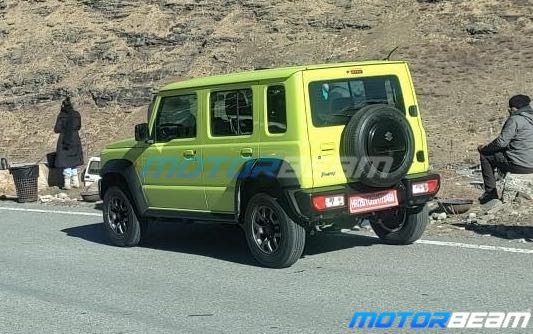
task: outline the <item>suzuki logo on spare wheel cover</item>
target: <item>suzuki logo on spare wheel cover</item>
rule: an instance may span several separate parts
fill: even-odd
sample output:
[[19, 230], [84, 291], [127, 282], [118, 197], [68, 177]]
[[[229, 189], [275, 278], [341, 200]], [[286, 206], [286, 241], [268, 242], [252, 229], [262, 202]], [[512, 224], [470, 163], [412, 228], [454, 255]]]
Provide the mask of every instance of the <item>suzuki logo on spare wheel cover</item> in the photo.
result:
[[389, 131], [387, 132], [386, 132], [384, 136], [386, 140], [390, 142], [394, 139], [393, 134]]

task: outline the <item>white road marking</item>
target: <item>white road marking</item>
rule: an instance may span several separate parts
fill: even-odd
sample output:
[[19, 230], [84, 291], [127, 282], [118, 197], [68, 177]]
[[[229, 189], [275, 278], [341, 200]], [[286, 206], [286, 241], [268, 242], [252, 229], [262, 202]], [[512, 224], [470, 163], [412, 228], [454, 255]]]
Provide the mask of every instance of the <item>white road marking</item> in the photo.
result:
[[31, 212], [40, 213], [46, 213], [59, 214], [70, 215], [87, 216], [91, 216], [102, 217], [102, 214], [100, 213], [80, 212], [74, 211], [49, 210], [31, 209], [23, 208], [1, 207], [0, 206], [0, 210], [11, 211]]
[[[439, 241], [431, 240], [426, 240], [422, 239], [415, 242], [421, 244], [443, 246], [460, 248], [475, 249], [485, 250], [492, 251], [499, 251], [515, 253], [529, 254], [533, 254], [533, 249], [514, 248], [508, 247], [494, 246], [486, 245], [470, 244], [454, 242]], [[22, 208], [4, 207], [0, 207], [0, 210], [9, 211], [29, 212], [59, 214], [70, 215], [87, 216], [102, 217], [102, 213], [96, 213], [73, 211], [51, 210], [32, 209]]]
[[533, 249], [513, 248], [507, 247], [493, 246], [487, 245], [469, 244], [453, 242], [438, 241], [428, 240], [419, 240], [415, 243], [423, 244], [443, 246], [452, 247], [472, 249], [477, 249], [493, 251], [501, 251], [515, 253], [533, 254]]

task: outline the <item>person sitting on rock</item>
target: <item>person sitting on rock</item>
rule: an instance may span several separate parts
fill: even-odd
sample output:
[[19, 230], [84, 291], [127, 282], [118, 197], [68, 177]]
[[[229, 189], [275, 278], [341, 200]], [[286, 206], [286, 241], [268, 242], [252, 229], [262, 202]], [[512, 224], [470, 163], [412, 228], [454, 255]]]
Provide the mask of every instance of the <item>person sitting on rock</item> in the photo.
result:
[[77, 167], [83, 165], [83, 155], [82, 146], [79, 134], [81, 127], [81, 117], [79, 112], [74, 109], [71, 99], [68, 96], [63, 102], [54, 129], [55, 133], [60, 133], [57, 143], [55, 167], [63, 168], [64, 182], [64, 189], [68, 191], [71, 187], [78, 188], [79, 183]]
[[525, 95], [515, 95], [509, 101], [509, 115], [499, 136], [487, 145], [481, 145], [477, 148], [480, 153], [480, 159], [485, 191], [479, 199], [480, 203], [484, 204], [494, 199], [499, 199], [496, 187], [495, 168], [497, 168], [503, 173], [507, 173], [526, 174], [533, 173], [533, 110], [530, 105], [531, 99]]

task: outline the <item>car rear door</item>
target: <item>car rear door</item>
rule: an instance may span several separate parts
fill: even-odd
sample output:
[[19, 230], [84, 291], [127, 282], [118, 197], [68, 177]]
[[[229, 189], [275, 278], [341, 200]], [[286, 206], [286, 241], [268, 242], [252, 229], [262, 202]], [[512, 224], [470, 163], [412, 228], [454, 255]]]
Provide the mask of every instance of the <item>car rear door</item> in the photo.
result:
[[207, 124], [207, 135], [203, 142], [204, 180], [208, 209], [213, 212], [228, 213], [234, 213], [235, 194], [238, 175], [244, 164], [257, 158], [259, 153], [259, 123], [257, 103], [257, 87], [250, 85], [240, 85], [238, 86], [224, 87], [211, 89], [206, 95], [206, 101], [208, 105], [208, 110], [205, 120]]
[[[311, 146], [311, 157], [313, 169], [313, 187], [325, 186], [355, 181], [346, 177], [346, 172], [350, 174], [357, 169], [357, 161], [345, 161], [341, 159], [340, 149], [344, 128], [350, 119], [350, 114], [345, 112], [345, 108], [360, 104], [361, 107], [375, 103], [390, 104], [404, 112], [415, 136], [415, 148], [416, 152], [424, 150], [424, 140], [418, 115], [412, 116], [407, 112], [410, 106], [416, 105], [410, 79], [404, 63], [370, 64], [362, 66], [341, 67], [317, 69], [305, 71], [303, 75], [305, 92], [309, 123], [308, 129]], [[409, 173], [421, 172], [425, 170], [425, 165], [415, 159]], [[356, 111], [352, 107], [351, 112]]]

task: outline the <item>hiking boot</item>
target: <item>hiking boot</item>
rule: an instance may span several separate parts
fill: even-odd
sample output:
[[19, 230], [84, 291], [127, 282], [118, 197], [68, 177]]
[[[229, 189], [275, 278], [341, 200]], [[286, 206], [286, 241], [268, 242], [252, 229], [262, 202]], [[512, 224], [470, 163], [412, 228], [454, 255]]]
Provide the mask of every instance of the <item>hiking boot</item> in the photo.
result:
[[483, 193], [482, 196], [479, 197], [479, 201], [482, 205], [487, 203], [492, 200], [496, 199], [500, 199], [496, 190], [492, 191]]
[[80, 187], [79, 178], [78, 180], [78, 175], [74, 175], [72, 176], [71, 177], [71, 186], [74, 188], [78, 188]]
[[64, 185], [63, 189], [66, 190], [70, 190], [71, 188], [71, 177], [69, 176], [64, 176]]

